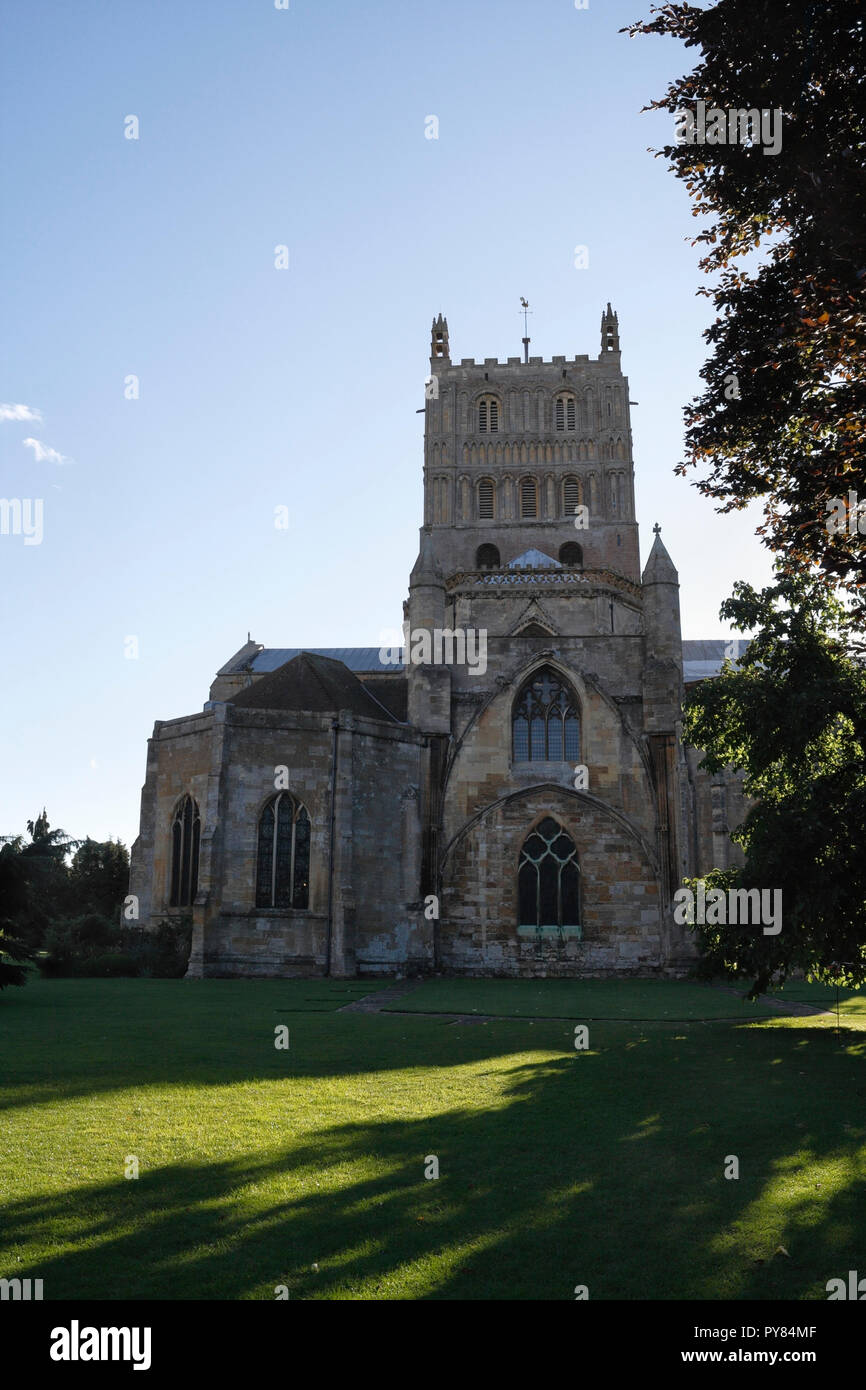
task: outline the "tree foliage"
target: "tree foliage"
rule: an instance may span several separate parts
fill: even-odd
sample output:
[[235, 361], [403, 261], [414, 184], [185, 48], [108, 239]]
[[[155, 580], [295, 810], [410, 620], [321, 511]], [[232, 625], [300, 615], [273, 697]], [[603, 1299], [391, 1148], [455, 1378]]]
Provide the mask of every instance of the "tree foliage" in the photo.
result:
[[[713, 109], [781, 111], [782, 145], [775, 155], [747, 143], [672, 143], [659, 150], [691, 195], [694, 216], [707, 219], [693, 242], [704, 250], [701, 268], [715, 279], [698, 291], [713, 299], [718, 316], [704, 335], [714, 352], [701, 371], [706, 389], [686, 410], [686, 456], [678, 471], [703, 470], [696, 486], [725, 512], [761, 498], [764, 506], [763, 539], [792, 571], [815, 562], [866, 606], [866, 550], [855, 513], [846, 528], [828, 529], [828, 515], [835, 498], [847, 501], [850, 489], [866, 504], [864, 441], [866, 437], [866, 7], [857, 0], [720, 0], [702, 9], [690, 4], [664, 4], [625, 32], [673, 36], [700, 52], [700, 62], [646, 109], [695, 112], [700, 99]], [[742, 258], [751, 251], [758, 268], [744, 269]]]
[[72, 840], [62, 829], [52, 829], [44, 808], [39, 816], [27, 822], [27, 838], [21, 835], [0, 837], [0, 985], [25, 983], [27, 961], [35, 958], [38, 949], [50, 945], [55, 933], [67, 936], [66, 924], [80, 925], [81, 944], [86, 949], [99, 944], [111, 946], [128, 884], [129, 859], [126, 847], [118, 841]]
[[704, 750], [703, 767], [715, 773], [730, 765], [745, 770], [744, 790], [755, 802], [732, 837], [744, 849], [744, 868], [709, 874], [706, 887], [782, 889], [783, 923], [779, 935], [766, 935], [755, 925], [699, 927], [707, 970], [723, 969], [753, 976], [753, 994], [766, 987], [771, 977], [799, 969], [826, 981], [862, 983], [866, 978], [866, 667], [850, 649], [851, 615], [818, 577], [788, 575], [778, 570], [776, 583], [759, 592], [742, 581], [722, 607], [721, 616], [755, 635], [736, 666], [727, 662], [719, 678], [701, 683], [686, 698], [683, 733], [692, 744]]

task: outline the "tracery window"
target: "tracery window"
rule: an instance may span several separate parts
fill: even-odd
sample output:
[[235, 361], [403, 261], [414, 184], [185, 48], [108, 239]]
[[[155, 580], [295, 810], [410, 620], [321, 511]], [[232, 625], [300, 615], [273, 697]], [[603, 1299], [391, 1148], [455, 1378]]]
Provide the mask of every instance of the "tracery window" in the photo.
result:
[[172, 822], [171, 835], [171, 863], [170, 906], [190, 906], [193, 902], [197, 891], [200, 839], [200, 817], [198, 805], [189, 795], [184, 795], [176, 806]]
[[549, 815], [529, 834], [521, 850], [518, 871], [518, 895], [519, 927], [534, 927], [539, 931], [545, 928], [579, 928], [580, 918], [579, 868], [575, 843], [571, 836]]
[[552, 668], [544, 667], [530, 678], [518, 695], [513, 714], [513, 756], [515, 762], [538, 761], [579, 761], [580, 737], [580, 724], [576, 698]]
[[267, 803], [259, 819], [256, 886], [256, 907], [306, 909], [309, 904], [310, 839], [310, 820], [305, 807], [286, 791], [281, 791]]

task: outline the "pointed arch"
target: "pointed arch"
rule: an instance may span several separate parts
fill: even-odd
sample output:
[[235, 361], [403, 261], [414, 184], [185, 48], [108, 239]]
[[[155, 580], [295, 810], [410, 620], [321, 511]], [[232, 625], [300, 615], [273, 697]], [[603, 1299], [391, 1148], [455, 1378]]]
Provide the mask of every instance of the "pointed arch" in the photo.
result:
[[546, 815], [527, 835], [521, 848], [518, 864], [518, 928], [548, 928], [580, 928], [580, 873], [576, 845], [569, 832], [551, 815]]
[[269, 799], [261, 813], [258, 825], [256, 888], [256, 906], [260, 908], [306, 909], [309, 905], [310, 835], [310, 818], [304, 805], [287, 791], [282, 791]]
[[580, 754], [580, 726], [579, 703], [575, 693], [558, 672], [549, 666], [543, 666], [532, 673], [518, 692], [512, 711], [512, 748], [514, 762], [543, 761], [578, 761]]
[[188, 793], [180, 798], [173, 812], [171, 828], [171, 868], [169, 906], [192, 906], [197, 892], [200, 840], [200, 815], [197, 803]]

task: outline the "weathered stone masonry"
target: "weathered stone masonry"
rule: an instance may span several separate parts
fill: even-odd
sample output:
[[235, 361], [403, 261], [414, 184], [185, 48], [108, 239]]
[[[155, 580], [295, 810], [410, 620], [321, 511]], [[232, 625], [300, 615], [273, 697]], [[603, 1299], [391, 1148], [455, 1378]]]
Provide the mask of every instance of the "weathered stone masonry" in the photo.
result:
[[[219, 670], [202, 713], [156, 723], [149, 745], [139, 835], [133, 848], [131, 882], [144, 926], [189, 912], [194, 923], [189, 976], [453, 973], [520, 975], [567, 975], [682, 972], [693, 947], [671, 917], [671, 896], [682, 876], [735, 861], [729, 833], [746, 812], [739, 778], [703, 774], [697, 751], [682, 744], [680, 725], [684, 680], [710, 676], [720, 665], [722, 644], [681, 642], [678, 575], [657, 531], [641, 573], [627, 380], [621, 373], [617, 316], [607, 306], [600, 356], [451, 363], [447, 322], [434, 320], [425, 431], [424, 524], [404, 614], [411, 630], [473, 629], [487, 634], [486, 670], [462, 664], [390, 665], [373, 649], [305, 653], [248, 643]], [[198, 873], [192, 902], [171, 901], [175, 819], [186, 796], [199, 815]], [[589, 525], [574, 525], [580, 505]]]

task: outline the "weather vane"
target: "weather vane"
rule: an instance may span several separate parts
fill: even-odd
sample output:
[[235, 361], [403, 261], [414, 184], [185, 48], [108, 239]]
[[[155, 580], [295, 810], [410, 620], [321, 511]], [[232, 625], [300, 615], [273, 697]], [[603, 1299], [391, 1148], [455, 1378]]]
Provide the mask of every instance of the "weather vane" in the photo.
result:
[[528, 314], [532, 312], [529, 308], [529, 303], [527, 299], [522, 296], [520, 298], [521, 308], [524, 318], [524, 336], [522, 340], [524, 347], [524, 362], [528, 365], [529, 357], [529, 345], [530, 339], [528, 335]]

